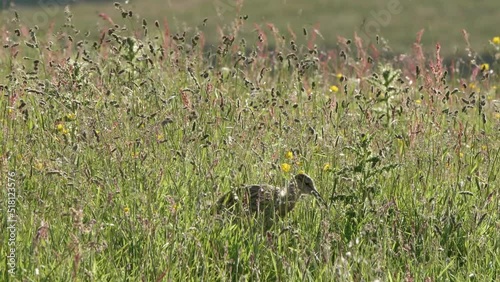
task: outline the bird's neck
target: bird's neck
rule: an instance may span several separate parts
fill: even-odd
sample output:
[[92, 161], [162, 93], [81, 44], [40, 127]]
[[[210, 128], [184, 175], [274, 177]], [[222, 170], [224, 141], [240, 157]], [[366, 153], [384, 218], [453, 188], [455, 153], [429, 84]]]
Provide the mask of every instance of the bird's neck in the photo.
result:
[[286, 197], [288, 201], [297, 201], [300, 196], [302, 194], [294, 182], [290, 183], [286, 189]]

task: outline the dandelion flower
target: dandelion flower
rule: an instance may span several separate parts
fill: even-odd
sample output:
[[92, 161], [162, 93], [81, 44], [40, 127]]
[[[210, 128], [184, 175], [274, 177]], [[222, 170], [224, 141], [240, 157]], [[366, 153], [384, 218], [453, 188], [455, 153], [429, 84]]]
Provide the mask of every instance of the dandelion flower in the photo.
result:
[[66, 115], [66, 119], [69, 121], [72, 121], [76, 119], [76, 115], [74, 113], [70, 113]]
[[489, 64], [487, 63], [482, 63], [480, 67], [481, 71], [488, 71], [489, 69]]
[[282, 163], [281, 166], [281, 170], [286, 173], [288, 173], [291, 169], [291, 168], [290, 164], [286, 163]]
[[125, 214], [128, 214], [130, 211], [129, 207], [124, 207], [123, 211], [124, 211]]
[[335, 93], [339, 91], [339, 89], [336, 85], [332, 85], [332, 87], [331, 85], [329, 89], [330, 91], [331, 92]]
[[497, 45], [500, 45], [500, 36], [495, 36], [494, 38], [493, 36], [492, 42]]
[[56, 125], [56, 129], [59, 131], [63, 131], [64, 129], [64, 125], [60, 123]]
[[41, 162], [36, 162], [34, 166], [36, 170], [37, 170], [39, 171], [43, 169], [43, 163]]
[[174, 205], [173, 203], [172, 210], [174, 212], [175, 212], [179, 210], [180, 206], [180, 204], [176, 203]]
[[293, 152], [289, 151], [287, 153], [286, 151], [285, 158], [288, 159], [292, 159], [293, 157]]
[[329, 163], [325, 163], [323, 167], [323, 171], [328, 171], [330, 168], [330, 164]]
[[337, 73], [336, 76], [338, 79], [342, 79], [343, 75], [342, 73]]

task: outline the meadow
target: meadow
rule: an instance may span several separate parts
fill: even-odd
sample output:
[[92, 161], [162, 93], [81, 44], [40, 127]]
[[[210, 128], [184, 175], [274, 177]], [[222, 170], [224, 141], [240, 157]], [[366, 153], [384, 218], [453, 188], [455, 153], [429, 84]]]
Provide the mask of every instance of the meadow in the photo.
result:
[[[276, 0], [272, 1], [262, 0], [245, 1], [241, 0], [129, 0], [128, 6], [135, 14], [151, 22], [158, 20], [173, 33], [178, 32], [199, 30], [203, 32], [207, 41], [206, 47], [215, 47], [220, 39], [219, 28], [223, 28], [232, 22], [236, 14], [248, 16], [247, 23], [238, 31], [238, 35], [244, 38], [255, 38], [258, 29], [267, 30], [269, 23], [279, 30], [281, 34], [297, 33], [297, 43], [302, 45], [307, 43], [307, 39], [299, 35], [304, 27], [311, 32], [318, 31], [315, 43], [321, 48], [331, 49], [337, 45], [338, 36], [350, 36], [355, 32], [365, 40], [373, 41], [376, 34], [383, 36], [389, 53], [405, 53], [412, 48], [416, 35], [422, 29], [426, 30], [421, 40], [426, 51], [432, 52], [437, 41], [443, 44], [442, 56], [447, 57], [467, 56], [462, 29], [469, 32], [471, 48], [482, 52], [488, 45], [488, 40], [497, 35], [500, 12], [497, 0], [484, 0], [472, 2], [468, 0], [455, 0], [452, 5], [447, 1], [423, 0], [418, 1], [402, 0], [374, 0], [370, 1], [358, 0], [345, 1], [339, 0]], [[113, 21], [119, 25], [128, 24], [128, 20], [122, 20], [114, 15], [113, 1], [78, 0], [74, 4], [72, 0], [10, 0], [20, 15], [23, 22], [32, 26], [36, 25], [48, 27], [54, 21], [58, 26], [64, 23], [64, 4], [71, 4], [72, 11], [76, 16], [73, 23], [83, 32], [90, 31], [93, 40], [97, 40], [99, 35], [97, 31], [108, 27], [106, 20], [98, 17], [104, 15], [113, 16]], [[11, 13], [9, 9], [0, 10], [0, 23], [8, 21]], [[275, 44], [271, 35], [269, 45], [274, 48]], [[48, 28], [43, 28], [39, 33], [44, 33]], [[33, 5], [22, 5], [30, 1]], [[63, 4], [56, 7], [51, 3]]]
[[[463, 49], [468, 56], [450, 67], [443, 64], [442, 45], [425, 46], [418, 35], [405, 52], [395, 57], [381, 37], [368, 40], [352, 33], [336, 38], [335, 49], [320, 48], [319, 37], [312, 27], [301, 28], [292, 33], [280, 31], [270, 24], [260, 29], [249, 23], [245, 14], [236, 14], [211, 37], [215, 48], [206, 48], [207, 36], [200, 26], [173, 33], [164, 22], [138, 18], [128, 5], [117, 4], [104, 16], [105, 25], [89, 34], [75, 23], [80, 14], [66, 8], [64, 22], [42, 29], [24, 24], [22, 16], [11, 11], [3, 26], [0, 59], [1, 184], [2, 190], [0, 253], [5, 257], [0, 270], [3, 281], [405, 281], [496, 281], [500, 271], [500, 201], [499, 197], [500, 171], [500, 33], [480, 42], [465, 42]], [[287, 217], [277, 220], [269, 232], [262, 232], [262, 221], [247, 219], [236, 224], [214, 213], [213, 205], [223, 194], [246, 183], [266, 183], [283, 186], [298, 172], [310, 174], [327, 205], [321, 206], [311, 197], [302, 199]], [[484, 64], [471, 44], [485, 47], [480, 51], [498, 59]], [[239, 33], [244, 28], [256, 29], [251, 36]], [[464, 64], [472, 73], [461, 73]]]

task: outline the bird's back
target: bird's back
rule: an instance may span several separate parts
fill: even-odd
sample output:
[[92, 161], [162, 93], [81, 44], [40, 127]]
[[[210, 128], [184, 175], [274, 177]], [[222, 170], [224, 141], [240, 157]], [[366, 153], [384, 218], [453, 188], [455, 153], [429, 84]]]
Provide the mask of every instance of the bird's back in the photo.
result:
[[233, 209], [237, 206], [241, 206], [242, 209], [253, 213], [263, 211], [269, 208], [273, 208], [275, 202], [277, 197], [280, 190], [273, 186], [264, 184], [260, 185], [248, 185], [238, 189], [231, 191], [222, 197], [218, 202], [219, 210], [229, 209]]
[[220, 198], [217, 203], [217, 214], [227, 216], [231, 214], [233, 219], [241, 218], [240, 215], [251, 215], [263, 218], [265, 223], [265, 229], [268, 229], [275, 221], [276, 217], [283, 217], [294, 208], [301, 195], [306, 194], [313, 194], [322, 201], [321, 197], [314, 187], [314, 183], [310, 177], [303, 174], [299, 174], [291, 181], [287, 187], [281, 189], [267, 184], [248, 185], [238, 189], [231, 191]]
[[267, 217], [273, 218], [275, 214], [280, 216], [284, 216], [295, 207], [295, 199], [289, 199], [288, 195], [284, 194], [283, 190], [273, 186], [264, 184], [257, 185], [248, 185], [236, 190], [231, 191], [223, 196], [218, 202], [218, 207], [219, 211], [229, 210], [234, 213], [237, 211], [241, 211], [261, 214]]

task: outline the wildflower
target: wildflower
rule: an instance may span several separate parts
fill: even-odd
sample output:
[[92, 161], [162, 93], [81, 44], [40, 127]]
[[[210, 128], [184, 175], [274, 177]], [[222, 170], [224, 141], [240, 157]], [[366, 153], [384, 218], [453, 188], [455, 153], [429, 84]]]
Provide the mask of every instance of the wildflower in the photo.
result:
[[125, 214], [129, 214], [130, 210], [128, 207], [124, 207], [123, 211], [124, 211]]
[[287, 153], [286, 151], [285, 158], [288, 159], [292, 159], [293, 157], [293, 152], [289, 151]]
[[281, 166], [281, 170], [286, 173], [288, 173], [291, 169], [291, 168], [290, 164], [286, 163], [282, 163]]
[[485, 151], [489, 148], [485, 145], [482, 145], [481, 148], [484, 152]]
[[61, 132], [64, 130], [64, 125], [61, 123], [60, 123], [56, 125], [56, 129]]
[[76, 119], [76, 115], [74, 113], [70, 113], [66, 115], [66, 120], [68, 121], [72, 121]]
[[336, 76], [338, 79], [342, 79], [343, 77], [342, 73], [337, 73]]
[[43, 169], [43, 163], [41, 162], [35, 162], [35, 166], [34, 164], [35, 169], [39, 171]]
[[331, 93], [332, 92], [335, 93], [339, 91], [339, 88], [337, 86], [333, 85], [332, 86], [331, 85], [329, 89]]
[[64, 129], [60, 132], [64, 135], [70, 134], [69, 133], [68, 129], [64, 128], [62, 128]]
[[323, 171], [327, 171], [330, 170], [330, 164], [329, 163], [325, 163], [323, 167]]
[[164, 139], [164, 135], [162, 134], [158, 134], [157, 137], [157, 141], [162, 141]]
[[421, 105], [421, 101], [422, 102], [420, 99], [416, 99], [418, 100], [415, 100], [415, 102], [417, 105]]
[[495, 36], [494, 38], [493, 36], [492, 42], [497, 45], [500, 45], [500, 36]]
[[487, 63], [482, 63], [480, 67], [481, 71], [488, 71], [489, 69], [489, 64]]
[[174, 213], [179, 210], [180, 206], [180, 204], [178, 203], [174, 203], [172, 207], [171, 211]]

